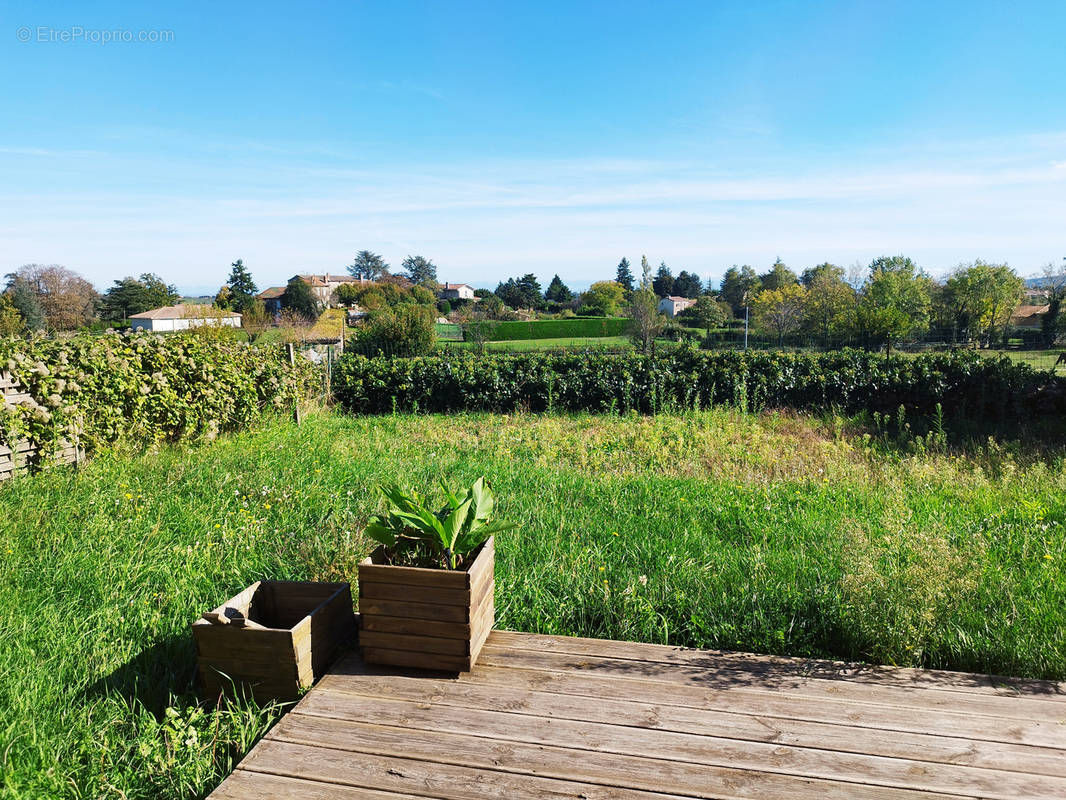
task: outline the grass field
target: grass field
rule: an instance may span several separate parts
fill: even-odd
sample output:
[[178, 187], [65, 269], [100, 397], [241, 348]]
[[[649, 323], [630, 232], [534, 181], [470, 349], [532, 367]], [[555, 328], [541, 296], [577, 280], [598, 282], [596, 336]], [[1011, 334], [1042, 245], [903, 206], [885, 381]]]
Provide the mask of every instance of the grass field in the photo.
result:
[[898, 449], [868, 435], [856, 422], [780, 414], [745, 415], [725, 410], [657, 417], [481, 415], [348, 418], [320, 412], [299, 428], [284, 423], [208, 445], [132, 458], [102, 456], [77, 471], [62, 469], [0, 487], [0, 792], [7, 797], [191, 797], [209, 792], [280, 712], [238, 704], [217, 712], [198, 706], [193, 688], [194, 656], [188, 627], [201, 613], [258, 578], [355, 579], [357, 562], [370, 548], [359, 532], [379, 503], [374, 484], [395, 480], [423, 489], [441, 478], [458, 485], [485, 473], [495, 485], [501, 515], [521, 527], [499, 538], [497, 564], [498, 626], [514, 629], [1036, 676], [1066, 678], [1066, 471], [1059, 446], [1033, 451], [1003, 442], [942, 454], [921, 445]]

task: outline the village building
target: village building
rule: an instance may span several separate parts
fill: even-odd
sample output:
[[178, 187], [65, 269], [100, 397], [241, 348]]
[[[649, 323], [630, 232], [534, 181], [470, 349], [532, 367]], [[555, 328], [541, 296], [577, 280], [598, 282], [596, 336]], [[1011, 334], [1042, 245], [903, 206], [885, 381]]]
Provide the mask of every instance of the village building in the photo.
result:
[[129, 318], [132, 329], [156, 332], [168, 332], [179, 331], [203, 325], [217, 325], [237, 328], [241, 327], [241, 314], [231, 311], [221, 310], [209, 305], [180, 304], [172, 306], [162, 307], [133, 315]]
[[675, 296], [669, 296], [661, 299], [658, 306], [659, 311], [670, 318], [674, 318], [682, 311], [694, 305], [696, 301], [694, 299]]

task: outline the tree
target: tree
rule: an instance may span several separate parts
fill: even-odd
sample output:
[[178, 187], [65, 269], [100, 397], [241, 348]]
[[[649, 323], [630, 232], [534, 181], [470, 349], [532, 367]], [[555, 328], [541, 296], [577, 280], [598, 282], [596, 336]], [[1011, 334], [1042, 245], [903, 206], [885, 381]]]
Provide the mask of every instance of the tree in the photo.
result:
[[[498, 324], [492, 317], [493, 310], [486, 307], [484, 303], [478, 303], [462, 312], [459, 320], [463, 327], [463, 340], [473, 343], [475, 352], [481, 354], [485, 352], [487, 344], [492, 339]], [[499, 298], [494, 298], [499, 303]]]
[[[239, 259], [231, 263], [231, 271], [225, 285], [229, 289], [228, 298], [224, 300], [228, 305], [219, 305], [220, 308], [228, 308], [242, 313], [251, 303], [257, 291], [257, 287], [250, 273], [243, 263], [243, 259]], [[218, 297], [215, 304], [218, 305]]]
[[660, 297], [666, 297], [672, 295], [674, 291], [674, 279], [671, 271], [664, 262], [661, 262], [654, 279], [652, 283], [652, 287], [656, 295]]
[[723, 277], [719, 294], [722, 300], [726, 302], [732, 307], [734, 316], [743, 317], [743, 310], [749, 301], [750, 297], [761, 288], [761, 282], [753, 269], [747, 265], [739, 267], [735, 265], [727, 270]]
[[[45, 325], [52, 330], [72, 330], [85, 325], [94, 318], [99, 297], [91, 283], [76, 273], [60, 265], [27, 264], [8, 276], [8, 285], [13, 287], [17, 282], [23, 282], [36, 297]], [[21, 306], [19, 311], [30, 328], [30, 319]]]
[[282, 308], [313, 321], [318, 318], [320, 311], [319, 305], [309, 285], [301, 278], [297, 276], [289, 280], [285, 290], [280, 299]]
[[477, 309], [488, 318], [497, 319], [504, 310], [504, 303], [497, 295], [490, 293], [488, 295], [481, 297], [479, 301], [476, 305]]
[[408, 255], [401, 264], [404, 276], [414, 284], [435, 289], [437, 285], [437, 268], [432, 261], [421, 256], [414, 256]]
[[[109, 320], [126, 320], [132, 315], [145, 311], [172, 305], [178, 302], [180, 295], [175, 286], [166, 284], [161, 277], [153, 273], [143, 273], [139, 279], [128, 277], [114, 281], [114, 285], [107, 290], [101, 298], [99, 312], [102, 319]], [[230, 306], [218, 306], [223, 309]]]
[[701, 279], [695, 274], [682, 270], [678, 275], [674, 281], [673, 290], [673, 294], [687, 298], [696, 298], [701, 295], [703, 287]]
[[651, 287], [646, 277], [643, 286], [631, 294], [629, 311], [631, 319], [628, 328], [629, 336], [642, 353], [647, 354], [651, 353], [655, 339], [665, 326], [667, 321], [664, 315], [658, 309], [659, 299], [656, 293]]
[[1043, 285], [1049, 292], [1049, 302], [1048, 309], [1041, 319], [1042, 339], [1045, 347], [1052, 347], [1056, 343], [1059, 332], [1059, 320], [1062, 302], [1066, 295], [1066, 263], [1059, 265], [1049, 263], [1043, 267]]
[[0, 337], [18, 335], [23, 329], [23, 320], [19, 311], [15, 306], [9, 294], [5, 293], [0, 295]]
[[894, 341], [918, 331], [923, 331], [928, 327], [931, 296], [931, 280], [908, 258], [898, 256], [877, 258], [870, 266], [870, 274], [862, 290], [857, 309], [856, 318], [857, 327], [867, 338], [877, 342], [884, 342], [889, 353]]
[[630, 262], [624, 256], [617, 266], [615, 282], [619, 283], [625, 290], [627, 295], [633, 291], [634, 285], [634, 277], [631, 269]]
[[991, 345], [998, 329], [1007, 325], [1021, 298], [1024, 284], [1021, 278], [1005, 264], [995, 265], [978, 260], [968, 265], [960, 265], [947, 280], [943, 288], [943, 302], [953, 317], [956, 331], [962, 331], [967, 340], [974, 333], [983, 340], [986, 346]]
[[798, 331], [803, 324], [805, 307], [808, 291], [796, 283], [772, 290], [763, 289], [754, 296], [751, 302], [751, 309], [757, 322], [762, 328], [775, 332], [778, 337], [778, 345], [782, 346], [785, 335]]
[[584, 315], [601, 316], [618, 316], [625, 301], [625, 290], [622, 285], [614, 281], [600, 281], [592, 284], [581, 296], [581, 305], [579, 312]]
[[356, 346], [367, 355], [417, 356], [431, 352], [436, 344], [435, 314], [431, 308], [423, 305], [407, 304], [376, 313], [357, 331]]
[[553, 278], [544, 294], [545, 299], [550, 303], [562, 305], [573, 300], [573, 293], [561, 280], [557, 273]]
[[680, 315], [681, 319], [697, 327], [704, 329], [707, 337], [709, 337], [711, 329], [721, 326], [732, 313], [727, 305], [717, 300], [712, 296], [707, 294], [699, 296], [694, 305], [682, 311]]
[[827, 262], [804, 271], [799, 281], [807, 291], [805, 318], [808, 329], [822, 337], [823, 347], [828, 347], [831, 334], [843, 327], [855, 303], [856, 293], [846, 281], [844, 269]]
[[249, 343], [253, 343], [261, 337], [272, 324], [271, 315], [266, 311], [264, 302], [257, 298], [253, 298], [252, 302], [247, 305], [242, 313], [242, 327], [246, 333]]
[[357, 278], [374, 281], [388, 274], [389, 266], [380, 255], [367, 250], [361, 250], [356, 255], [352, 264], [347, 267], [350, 274]]
[[544, 298], [541, 292], [540, 285], [535, 276], [531, 272], [518, 279], [510, 278], [507, 282], [498, 284], [495, 293], [509, 306], [516, 309], [521, 308], [542, 308], [544, 304]]
[[760, 276], [761, 288], [765, 290], [776, 290], [784, 287], [796, 284], [798, 280], [796, 274], [789, 268], [778, 258], [767, 273]]
[[26, 281], [19, 278], [13, 273], [7, 276], [8, 282], [5, 296], [9, 298], [12, 306], [19, 315], [23, 328], [32, 331], [37, 331], [45, 328], [45, 317], [36, 295]]

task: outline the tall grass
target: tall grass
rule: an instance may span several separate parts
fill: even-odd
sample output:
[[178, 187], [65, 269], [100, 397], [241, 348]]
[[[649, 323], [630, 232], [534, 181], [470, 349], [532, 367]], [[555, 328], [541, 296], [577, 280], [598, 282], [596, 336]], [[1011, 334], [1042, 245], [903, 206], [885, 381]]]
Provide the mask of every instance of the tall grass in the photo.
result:
[[217, 712], [197, 704], [193, 682], [195, 663], [188, 627], [198, 615], [258, 578], [354, 580], [358, 559], [371, 548], [359, 531], [380, 503], [374, 484], [393, 479], [423, 490], [442, 478], [455, 486], [485, 474], [493, 481], [501, 515], [521, 526], [497, 541], [498, 625], [515, 629], [1056, 678], [1066, 678], [1066, 468], [1052, 450], [1035, 459], [995, 442], [954, 453], [938, 440], [907, 441], [905, 432], [880, 433], [844, 419], [717, 410], [659, 417], [494, 415], [347, 417], [319, 414], [299, 429], [283, 423], [198, 448], [170, 449], [138, 458], [101, 457], [77, 471], [58, 470], [0, 487], [0, 790], [5, 796], [175, 798], [207, 794], [281, 712], [242, 702]]

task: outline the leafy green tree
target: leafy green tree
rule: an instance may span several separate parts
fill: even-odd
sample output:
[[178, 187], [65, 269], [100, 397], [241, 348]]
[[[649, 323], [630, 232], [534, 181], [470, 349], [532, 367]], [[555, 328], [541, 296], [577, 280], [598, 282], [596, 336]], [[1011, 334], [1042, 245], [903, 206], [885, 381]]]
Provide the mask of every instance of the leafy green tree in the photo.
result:
[[19, 311], [15, 306], [7, 292], [0, 295], [0, 336], [13, 336], [19, 334], [23, 329], [23, 320]]
[[45, 317], [36, 294], [28, 283], [13, 272], [6, 276], [8, 281], [6, 295], [10, 300], [12, 306], [18, 313], [25, 329], [32, 331], [42, 330], [45, 326]]
[[808, 291], [797, 283], [793, 283], [774, 290], [763, 289], [754, 296], [751, 302], [751, 309], [758, 324], [765, 330], [771, 331], [777, 334], [779, 347], [783, 345], [784, 337], [799, 330], [803, 323]]
[[688, 298], [696, 298], [701, 295], [703, 287], [701, 279], [695, 274], [682, 270], [678, 275], [674, 281], [672, 293], [678, 296]]
[[357, 278], [374, 281], [388, 274], [389, 266], [380, 255], [368, 250], [361, 250], [356, 255], [352, 264], [347, 267], [350, 274]]
[[143, 273], [139, 279], [128, 277], [114, 281], [114, 285], [107, 290], [101, 299], [99, 312], [102, 319], [109, 320], [124, 320], [135, 314], [152, 309], [173, 305], [180, 300], [180, 295], [175, 286], [169, 285], [159, 276], [153, 273]]
[[617, 266], [615, 283], [616, 282], [623, 286], [627, 294], [633, 291], [634, 285], [634, 276], [632, 272], [630, 263], [625, 256]]
[[1059, 335], [1059, 325], [1062, 302], [1066, 296], [1066, 263], [1059, 265], [1049, 263], [1043, 267], [1043, 278], [1042, 283], [1049, 293], [1049, 298], [1048, 310], [1044, 313], [1041, 322], [1042, 339], [1045, 347], [1051, 347], [1055, 345]]
[[251, 303], [246, 306], [242, 314], [241, 325], [247, 336], [248, 342], [253, 344], [271, 327], [273, 320], [271, 316], [266, 310], [264, 302], [258, 298], [253, 298]]
[[710, 295], [700, 295], [694, 305], [682, 311], [679, 316], [684, 321], [694, 326], [705, 330], [705, 334], [708, 338], [712, 329], [722, 326], [731, 314], [728, 305], [720, 302]]
[[798, 281], [797, 275], [778, 258], [767, 273], [760, 276], [761, 288], [765, 290], [776, 290], [788, 286], [796, 284]]
[[487, 318], [497, 319], [504, 310], [504, 303], [498, 296], [492, 293], [486, 295], [481, 297], [476, 306], [479, 312]]
[[432, 261], [421, 256], [414, 256], [408, 255], [402, 263], [403, 274], [415, 285], [429, 287], [435, 289], [437, 285], [437, 268]]
[[828, 347], [831, 335], [844, 329], [856, 302], [856, 292], [845, 280], [845, 269], [827, 262], [804, 271], [799, 282], [807, 291], [805, 315], [805, 323], [809, 332], [822, 336], [823, 346]]
[[561, 305], [572, 301], [574, 296], [572, 291], [561, 281], [560, 277], [556, 274], [550, 283], [544, 294], [545, 299], [550, 303]]
[[580, 313], [585, 315], [604, 316], [618, 316], [625, 301], [625, 290], [622, 285], [614, 281], [600, 281], [592, 284], [581, 296], [581, 302]]
[[314, 320], [318, 318], [320, 311], [319, 304], [310, 287], [301, 277], [294, 277], [288, 281], [285, 291], [280, 298], [282, 308], [310, 320]]
[[650, 281], [646, 278], [643, 286], [631, 294], [629, 309], [630, 321], [628, 327], [628, 332], [631, 339], [642, 353], [647, 354], [651, 353], [656, 336], [662, 331], [667, 322], [666, 317], [658, 309], [659, 300], [657, 293], [650, 287]]
[[406, 357], [426, 354], [432, 351], [436, 344], [435, 312], [432, 307], [414, 304], [405, 304], [376, 313], [358, 329], [355, 342], [358, 350], [368, 355], [385, 355]]
[[652, 287], [656, 295], [660, 297], [666, 297], [674, 294], [674, 278], [671, 271], [665, 262], [661, 262], [652, 283]]
[[723, 277], [719, 294], [722, 300], [728, 303], [733, 310], [734, 316], [743, 318], [743, 310], [749, 301], [750, 297], [761, 288], [761, 281], [752, 268], [746, 264], [738, 268], [735, 264], [727, 270]]
[[983, 339], [987, 347], [994, 340], [997, 330], [1006, 326], [1021, 299], [1024, 283], [1014, 271], [1005, 264], [997, 265], [978, 260], [968, 265], [960, 265], [944, 284], [943, 302], [953, 317], [956, 331], [962, 333], [966, 339], [975, 334]]
[[857, 309], [857, 328], [871, 341], [884, 343], [889, 353], [894, 342], [909, 335], [926, 330], [929, 323], [932, 281], [908, 258], [898, 256], [880, 258], [871, 263], [869, 276], [862, 290]]

